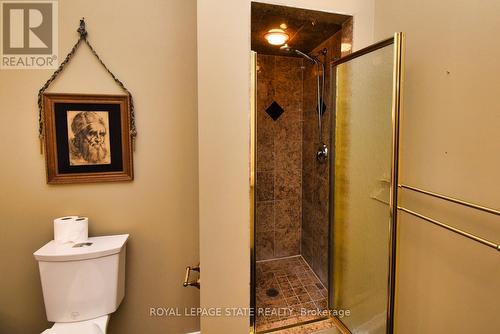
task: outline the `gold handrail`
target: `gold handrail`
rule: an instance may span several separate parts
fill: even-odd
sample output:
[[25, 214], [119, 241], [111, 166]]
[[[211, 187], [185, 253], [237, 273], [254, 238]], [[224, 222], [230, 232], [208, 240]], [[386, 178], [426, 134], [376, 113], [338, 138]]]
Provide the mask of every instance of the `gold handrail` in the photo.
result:
[[459, 229], [431, 218], [423, 215], [416, 212], [403, 207], [398, 206], [397, 209], [405, 212], [414, 216], [422, 219], [436, 225], [463, 236], [480, 243], [496, 250], [500, 252], [500, 245], [480, 237], [468, 232]]
[[438, 198], [458, 204], [462, 205], [495, 215], [500, 216], [500, 211], [498, 210], [483, 206], [472, 203], [462, 200], [444, 195], [419, 188], [412, 186], [404, 184], [399, 184], [400, 188], [408, 189], [413, 191], [429, 195]]

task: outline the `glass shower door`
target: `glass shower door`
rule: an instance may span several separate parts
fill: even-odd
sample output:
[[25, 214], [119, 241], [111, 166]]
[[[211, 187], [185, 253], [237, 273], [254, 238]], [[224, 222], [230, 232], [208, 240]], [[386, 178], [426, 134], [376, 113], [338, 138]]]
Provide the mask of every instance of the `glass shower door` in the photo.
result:
[[401, 67], [401, 51], [402, 35], [397, 33], [394, 39], [387, 40], [352, 54], [332, 64], [332, 77], [336, 82], [334, 157], [332, 163], [332, 222], [332, 294], [329, 307], [337, 312], [339, 320], [353, 333], [374, 334], [392, 333], [393, 295], [394, 288], [395, 210], [397, 187], [398, 138]]

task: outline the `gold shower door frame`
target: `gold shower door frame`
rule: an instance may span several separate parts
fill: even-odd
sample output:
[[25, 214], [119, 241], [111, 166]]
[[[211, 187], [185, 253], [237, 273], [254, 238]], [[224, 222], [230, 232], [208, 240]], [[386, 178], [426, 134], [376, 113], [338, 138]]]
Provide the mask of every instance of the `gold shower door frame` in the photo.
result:
[[[250, 213], [250, 262], [251, 266], [250, 271], [250, 307], [255, 313], [256, 307], [256, 262], [255, 239], [255, 199], [256, 157], [256, 117], [257, 77], [257, 52], [251, 51], [250, 55], [251, 61], [251, 65], [250, 110], [250, 179], [249, 177], [250, 185]], [[256, 333], [256, 317], [254, 312], [250, 316], [250, 333], [252, 334]]]
[[[390, 197], [389, 207], [391, 220], [390, 225], [389, 248], [389, 268], [387, 282], [388, 286], [387, 307], [387, 334], [394, 334], [394, 326], [396, 268], [397, 231], [398, 181], [399, 174], [400, 130], [400, 123], [402, 111], [402, 92], [404, 77], [404, 50], [405, 38], [404, 33], [399, 32], [390, 38], [355, 52], [329, 64], [333, 67], [390, 45], [394, 45], [393, 89], [392, 94], [392, 151]], [[255, 241], [255, 173], [256, 151], [256, 103], [257, 75], [256, 66], [257, 54], [251, 50], [251, 71], [250, 132], [250, 156], [249, 177], [250, 191], [249, 195], [250, 203], [250, 255], [251, 259], [250, 282], [250, 306], [255, 312], [256, 302], [255, 280], [256, 270]], [[346, 334], [351, 333], [338, 317], [331, 316], [340, 331]], [[329, 290], [329, 307], [332, 308], [333, 294], [333, 273], [329, 272], [330, 283]], [[256, 333], [255, 326], [255, 317], [253, 313], [250, 317], [250, 333]], [[332, 249], [333, 234], [330, 233], [330, 271], [332, 267], [331, 262], [333, 258]], [[332, 210], [330, 210], [330, 229], [333, 233], [333, 219]], [[330, 193], [330, 207], [333, 208], [333, 197]], [[334, 162], [330, 161], [330, 167], [334, 166]], [[334, 140], [332, 135], [332, 145]]]
[[[330, 64], [332, 69], [339, 65], [360, 57], [388, 46], [393, 45], [393, 76], [392, 99], [392, 152], [390, 190], [389, 205], [390, 217], [388, 255], [387, 300], [387, 307], [386, 334], [393, 334], [395, 321], [394, 310], [395, 310], [396, 270], [397, 234], [398, 216], [397, 212], [398, 202], [398, 187], [400, 164], [400, 128], [402, 113], [402, 106], [404, 75], [404, 59], [405, 37], [404, 33], [398, 32], [392, 37], [355, 52]], [[334, 288], [333, 261], [334, 255], [333, 242], [334, 234], [333, 236], [334, 209], [330, 210], [330, 225], [331, 229], [330, 242], [330, 268], [329, 305], [331, 310], [333, 307]], [[351, 334], [349, 329], [339, 318], [333, 317], [340, 330], [344, 333]], [[333, 185], [330, 185], [330, 208], [334, 207]], [[331, 147], [335, 147], [335, 136], [332, 136]], [[330, 166], [335, 166], [333, 155], [331, 155]], [[334, 181], [334, 168], [332, 167], [330, 177]]]

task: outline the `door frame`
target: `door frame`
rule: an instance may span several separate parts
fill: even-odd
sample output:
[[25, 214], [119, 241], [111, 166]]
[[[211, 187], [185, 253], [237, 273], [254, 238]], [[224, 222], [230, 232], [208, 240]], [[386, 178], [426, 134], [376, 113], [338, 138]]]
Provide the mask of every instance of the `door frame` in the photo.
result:
[[[400, 143], [401, 131], [400, 127], [402, 115], [404, 78], [404, 65], [405, 33], [397, 32], [394, 36], [359, 50], [329, 64], [331, 69], [336, 66], [387, 46], [394, 45], [393, 87], [392, 96], [392, 151], [390, 197], [389, 205], [390, 215], [389, 242], [389, 257], [387, 311], [387, 334], [394, 334], [395, 322], [395, 306], [396, 276], [397, 270], [396, 266], [398, 214], [397, 210], [399, 201], [398, 193], [400, 162]], [[256, 135], [258, 130], [256, 124], [256, 104], [257, 74], [256, 67], [257, 53], [251, 51], [251, 56], [250, 129], [250, 211], [250, 292], [250, 307], [255, 312], [256, 302], [255, 286], [256, 280], [255, 229], [255, 183]], [[331, 262], [333, 258], [333, 234], [334, 210], [329, 210], [329, 224], [330, 228], [329, 247], [329, 271], [332, 267]], [[339, 330], [346, 334], [352, 333], [340, 319], [332, 316]], [[329, 272], [330, 277], [329, 292], [329, 307], [333, 298], [333, 272]], [[334, 154], [330, 154], [330, 179], [334, 181], [334, 158]], [[255, 314], [250, 315], [250, 333], [256, 333], [255, 326]], [[334, 200], [332, 186], [330, 186], [330, 207], [333, 208]], [[334, 147], [335, 139], [332, 135], [330, 147]], [[334, 116], [331, 121], [334, 122]]]

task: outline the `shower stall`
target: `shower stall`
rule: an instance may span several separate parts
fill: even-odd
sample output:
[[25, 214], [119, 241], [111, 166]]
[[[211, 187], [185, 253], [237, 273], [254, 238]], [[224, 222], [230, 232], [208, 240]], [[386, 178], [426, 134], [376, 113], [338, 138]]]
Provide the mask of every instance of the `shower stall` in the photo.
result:
[[[252, 3], [252, 59], [253, 63], [252, 164], [253, 185], [252, 210], [252, 306], [256, 313], [252, 320], [252, 331], [265, 333], [291, 327], [314, 325], [315, 329], [335, 327], [346, 333], [360, 333], [373, 334], [392, 333], [395, 217], [394, 209], [397, 174], [397, 141], [399, 110], [395, 103], [399, 96], [401, 35], [351, 54], [353, 23], [351, 16], [257, 3]], [[281, 45], [265, 42], [270, 33], [276, 33]]]

